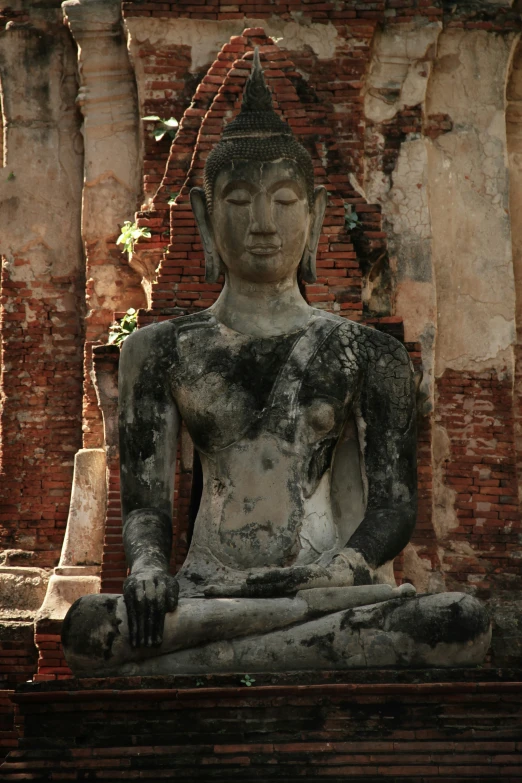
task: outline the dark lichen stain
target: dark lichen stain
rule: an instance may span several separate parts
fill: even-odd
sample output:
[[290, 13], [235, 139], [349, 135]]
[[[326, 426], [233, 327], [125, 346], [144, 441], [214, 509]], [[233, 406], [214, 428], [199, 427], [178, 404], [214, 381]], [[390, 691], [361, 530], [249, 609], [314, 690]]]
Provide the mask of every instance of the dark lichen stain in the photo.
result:
[[[296, 357], [291, 351], [306, 330], [275, 338], [229, 338], [210, 311], [150, 326], [129, 337], [127, 342], [136, 348], [142, 364], [134, 392], [135, 405], [141, 412], [131, 427], [122, 414], [121, 425], [125, 434], [121, 446], [121, 460], [130, 474], [140, 479], [138, 467], [156, 452], [157, 433], [162, 430], [175, 398], [196, 447], [209, 454], [241, 439], [254, 439], [268, 430], [278, 436], [282, 450], [292, 447], [308, 412], [319, 401], [326, 402], [334, 412], [334, 420], [328, 432], [320, 433], [309, 427], [308, 442], [299, 445], [303, 455], [288, 480], [289, 497], [296, 511], [291, 526], [294, 533], [302, 520], [303, 499], [313, 493], [332, 461], [336, 445], [347, 417], [357, 410], [365, 424], [364, 464], [368, 482], [368, 499], [365, 517], [350, 541], [350, 547], [359, 551], [373, 568], [394, 558], [409, 541], [416, 518], [415, 395], [410, 362], [405, 348], [393, 337], [343, 319], [308, 362], [299, 379], [296, 420], [286, 427], [289, 413], [283, 395], [270, 396], [283, 368], [290, 374]], [[140, 507], [140, 480], [126, 483], [126, 506]], [[247, 526], [237, 535], [256, 546], [257, 531]], [[290, 539], [284, 543], [284, 564], [291, 564], [294, 550]], [[223, 382], [206, 387], [205, 375], [219, 376]], [[356, 584], [368, 584], [367, 572], [356, 573]], [[260, 464], [260, 470], [273, 470], [270, 458]], [[158, 481], [163, 466], [158, 464]], [[333, 318], [316, 312], [319, 318]], [[151, 485], [150, 496], [157, 489]]]
[[338, 656], [334, 649], [335, 634], [333, 631], [325, 634], [313, 634], [310, 638], [301, 640], [300, 645], [309, 648], [314, 648], [328, 660], [335, 663], [338, 662]]
[[463, 596], [448, 605], [432, 608], [428, 611], [421, 604], [422, 599], [413, 599], [407, 602], [400, 608], [393, 608], [386, 618], [385, 631], [401, 631], [405, 633], [418, 643], [425, 643], [433, 647], [441, 643], [449, 643], [464, 644], [472, 641], [488, 631], [490, 621], [487, 611], [477, 600], [469, 596]]
[[332, 645], [336, 635], [332, 632], [325, 634], [316, 634], [307, 639], [305, 639], [300, 642], [301, 646], [307, 647], [320, 646], [324, 646], [325, 644]]
[[361, 565], [357, 565], [354, 569], [354, 581], [353, 583], [355, 586], [360, 585], [366, 585], [371, 584], [372, 580], [369, 569]]
[[193, 584], [198, 585], [206, 582], [205, 578], [196, 572], [194, 571], [190, 571], [192, 572], [186, 572], [185, 574], [185, 578], [193, 583]]
[[366, 610], [350, 609], [345, 612], [340, 623], [340, 629], [362, 630], [366, 629], [381, 630], [386, 633], [394, 632], [403, 634], [419, 644], [427, 644], [433, 648], [440, 643], [463, 644], [473, 641], [488, 630], [490, 621], [487, 611], [475, 598], [462, 595], [450, 603], [440, 606], [427, 603], [424, 597], [390, 600]]
[[[77, 654], [88, 655], [96, 659], [103, 659], [107, 661], [112, 657], [112, 648], [114, 641], [120, 634], [119, 627], [121, 622], [116, 615], [116, 609], [118, 597], [105, 597], [99, 596], [97, 602], [86, 601], [81, 598], [74, 602], [67, 614], [62, 625], [62, 640], [64, 647], [72, 649]], [[112, 626], [111, 631], [104, 634], [105, 642], [101, 642], [102, 634], [96, 632], [101, 616], [106, 618]]]

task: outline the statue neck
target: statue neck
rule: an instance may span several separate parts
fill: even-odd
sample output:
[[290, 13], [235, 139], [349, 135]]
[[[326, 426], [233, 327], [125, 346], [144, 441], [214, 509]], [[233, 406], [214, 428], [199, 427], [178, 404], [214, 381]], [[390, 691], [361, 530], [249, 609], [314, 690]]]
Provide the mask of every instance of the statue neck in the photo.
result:
[[296, 277], [279, 282], [263, 283], [246, 281], [227, 273], [224, 287], [217, 301], [211, 308], [216, 318], [226, 326], [238, 332], [256, 337], [272, 337], [296, 331], [307, 324], [311, 315], [311, 309], [302, 296], [298, 286]]

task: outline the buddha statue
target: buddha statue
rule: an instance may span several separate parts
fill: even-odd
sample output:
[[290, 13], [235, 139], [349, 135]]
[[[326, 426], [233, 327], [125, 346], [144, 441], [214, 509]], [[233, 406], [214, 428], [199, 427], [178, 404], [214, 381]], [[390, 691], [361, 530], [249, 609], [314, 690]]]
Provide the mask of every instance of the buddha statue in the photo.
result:
[[[77, 676], [275, 671], [397, 666], [460, 666], [481, 663], [490, 642], [490, 625], [486, 611], [474, 597], [459, 592], [417, 596], [412, 585], [395, 586], [391, 564], [410, 539], [416, 520], [416, 412], [412, 368], [405, 347], [391, 336], [309, 305], [302, 296], [298, 280], [315, 281], [315, 259], [328, 197], [324, 187], [314, 187], [312, 159], [274, 108], [256, 50], [239, 115], [229, 123], [205, 163], [204, 188], [191, 190], [191, 202], [205, 253], [207, 280], [216, 281], [223, 271], [225, 283], [217, 302], [207, 310], [142, 328], [126, 339], [121, 353], [119, 403], [121, 482], [124, 545], [130, 571], [122, 595], [88, 595], [73, 603], [62, 626], [66, 659]], [[189, 553], [178, 575], [169, 574], [176, 451], [181, 420], [190, 432], [202, 471], [202, 490]]]

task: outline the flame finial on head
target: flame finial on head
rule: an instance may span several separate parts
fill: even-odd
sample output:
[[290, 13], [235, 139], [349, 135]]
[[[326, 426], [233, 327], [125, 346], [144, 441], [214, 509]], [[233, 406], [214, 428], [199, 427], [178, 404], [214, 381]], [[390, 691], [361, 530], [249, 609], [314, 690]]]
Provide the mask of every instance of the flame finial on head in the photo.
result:
[[225, 127], [222, 137], [224, 141], [234, 138], [236, 139], [250, 137], [293, 136], [291, 128], [274, 110], [271, 91], [266, 82], [260, 60], [259, 48], [255, 46], [252, 68], [244, 88], [242, 104], [240, 111], [236, 118]]
[[265, 81], [263, 70], [261, 64], [258, 45], [254, 50], [252, 69], [245, 85], [242, 102], [241, 112], [274, 111], [271, 92]]

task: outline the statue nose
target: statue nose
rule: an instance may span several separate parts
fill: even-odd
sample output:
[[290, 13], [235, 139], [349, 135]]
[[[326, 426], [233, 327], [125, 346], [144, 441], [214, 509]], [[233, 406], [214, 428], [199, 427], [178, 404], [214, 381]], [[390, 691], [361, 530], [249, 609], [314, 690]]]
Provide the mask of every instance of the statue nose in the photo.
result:
[[252, 213], [253, 219], [251, 227], [251, 233], [256, 234], [272, 234], [276, 233], [276, 227], [273, 221], [270, 197], [264, 193], [258, 193], [253, 200], [253, 209]]

